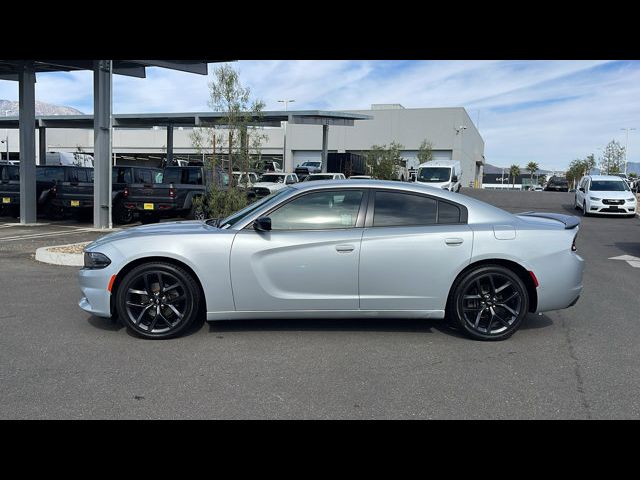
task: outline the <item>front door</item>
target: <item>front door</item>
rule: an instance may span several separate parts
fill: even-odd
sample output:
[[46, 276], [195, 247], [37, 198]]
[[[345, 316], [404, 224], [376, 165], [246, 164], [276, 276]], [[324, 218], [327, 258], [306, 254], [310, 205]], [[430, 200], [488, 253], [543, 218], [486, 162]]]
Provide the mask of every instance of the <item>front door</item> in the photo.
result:
[[357, 226], [364, 190], [344, 189], [340, 190], [323, 190], [299, 195], [266, 215], [271, 219], [272, 230], [260, 233], [250, 226], [236, 234], [231, 253], [231, 275], [235, 306], [237, 311], [340, 310], [358, 310], [358, 263], [363, 229]]

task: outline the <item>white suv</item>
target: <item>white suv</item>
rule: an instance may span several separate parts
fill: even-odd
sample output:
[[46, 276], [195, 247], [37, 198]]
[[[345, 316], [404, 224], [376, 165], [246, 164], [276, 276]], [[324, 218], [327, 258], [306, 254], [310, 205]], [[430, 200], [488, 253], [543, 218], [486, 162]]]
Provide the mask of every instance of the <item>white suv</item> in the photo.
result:
[[637, 201], [636, 197], [625, 180], [618, 176], [610, 175], [590, 175], [582, 178], [576, 190], [575, 201], [575, 208], [583, 210], [583, 215], [596, 214], [624, 215], [634, 217], [637, 210]]

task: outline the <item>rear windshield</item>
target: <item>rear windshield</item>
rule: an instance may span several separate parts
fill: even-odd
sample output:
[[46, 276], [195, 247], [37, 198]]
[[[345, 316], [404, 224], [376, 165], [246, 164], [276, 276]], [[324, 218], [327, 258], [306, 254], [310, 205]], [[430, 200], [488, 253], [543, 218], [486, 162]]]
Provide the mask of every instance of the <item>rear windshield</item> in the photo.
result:
[[591, 184], [590, 191], [629, 191], [628, 185], [623, 181], [608, 181], [594, 180]]
[[307, 176], [305, 180], [307, 181], [320, 180], [330, 180], [334, 178], [335, 177], [331, 174], [327, 174], [329, 175], [313, 175]]

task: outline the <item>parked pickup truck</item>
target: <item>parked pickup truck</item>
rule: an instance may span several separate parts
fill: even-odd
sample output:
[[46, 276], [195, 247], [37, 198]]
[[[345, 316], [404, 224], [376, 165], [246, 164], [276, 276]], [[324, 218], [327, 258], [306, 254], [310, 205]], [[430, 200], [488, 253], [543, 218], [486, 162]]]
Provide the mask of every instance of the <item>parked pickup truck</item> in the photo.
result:
[[[93, 207], [93, 168], [66, 166], [36, 166], [36, 198], [38, 213], [43, 213], [50, 218], [60, 217], [65, 211], [73, 211], [87, 215]], [[3, 213], [18, 217], [20, 210], [20, 187], [19, 166], [5, 165], [0, 165], [0, 204], [3, 208]]]
[[114, 222], [120, 224], [126, 224], [133, 221], [134, 213], [134, 209], [125, 208], [126, 195], [128, 195], [130, 188], [133, 184], [148, 184], [161, 183], [163, 174], [162, 169], [158, 168], [134, 166], [112, 166], [112, 214]]
[[301, 182], [308, 175], [315, 173], [322, 173], [322, 161], [306, 161], [296, 167], [294, 171], [297, 175]]
[[[161, 218], [180, 217], [193, 218], [195, 211], [193, 200], [198, 197], [203, 195], [213, 180], [213, 172], [202, 166], [190, 166], [184, 167], [172, 166], [164, 169], [161, 182], [135, 183], [126, 188], [123, 202], [125, 208], [139, 213], [141, 223], [151, 223], [156, 222]], [[229, 188], [229, 174], [218, 167], [217, 174], [219, 188]]]

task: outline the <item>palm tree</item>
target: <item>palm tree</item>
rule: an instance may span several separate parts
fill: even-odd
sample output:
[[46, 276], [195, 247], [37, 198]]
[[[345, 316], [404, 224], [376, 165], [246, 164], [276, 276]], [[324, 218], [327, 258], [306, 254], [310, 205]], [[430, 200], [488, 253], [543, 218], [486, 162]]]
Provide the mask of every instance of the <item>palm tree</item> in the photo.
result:
[[517, 164], [512, 164], [509, 171], [509, 174], [512, 178], [512, 188], [515, 189], [515, 185], [516, 177], [521, 174], [520, 173], [520, 168]]
[[527, 164], [526, 169], [530, 174], [530, 179], [531, 187], [533, 187], [533, 175], [539, 168], [538, 164], [532, 161]]

